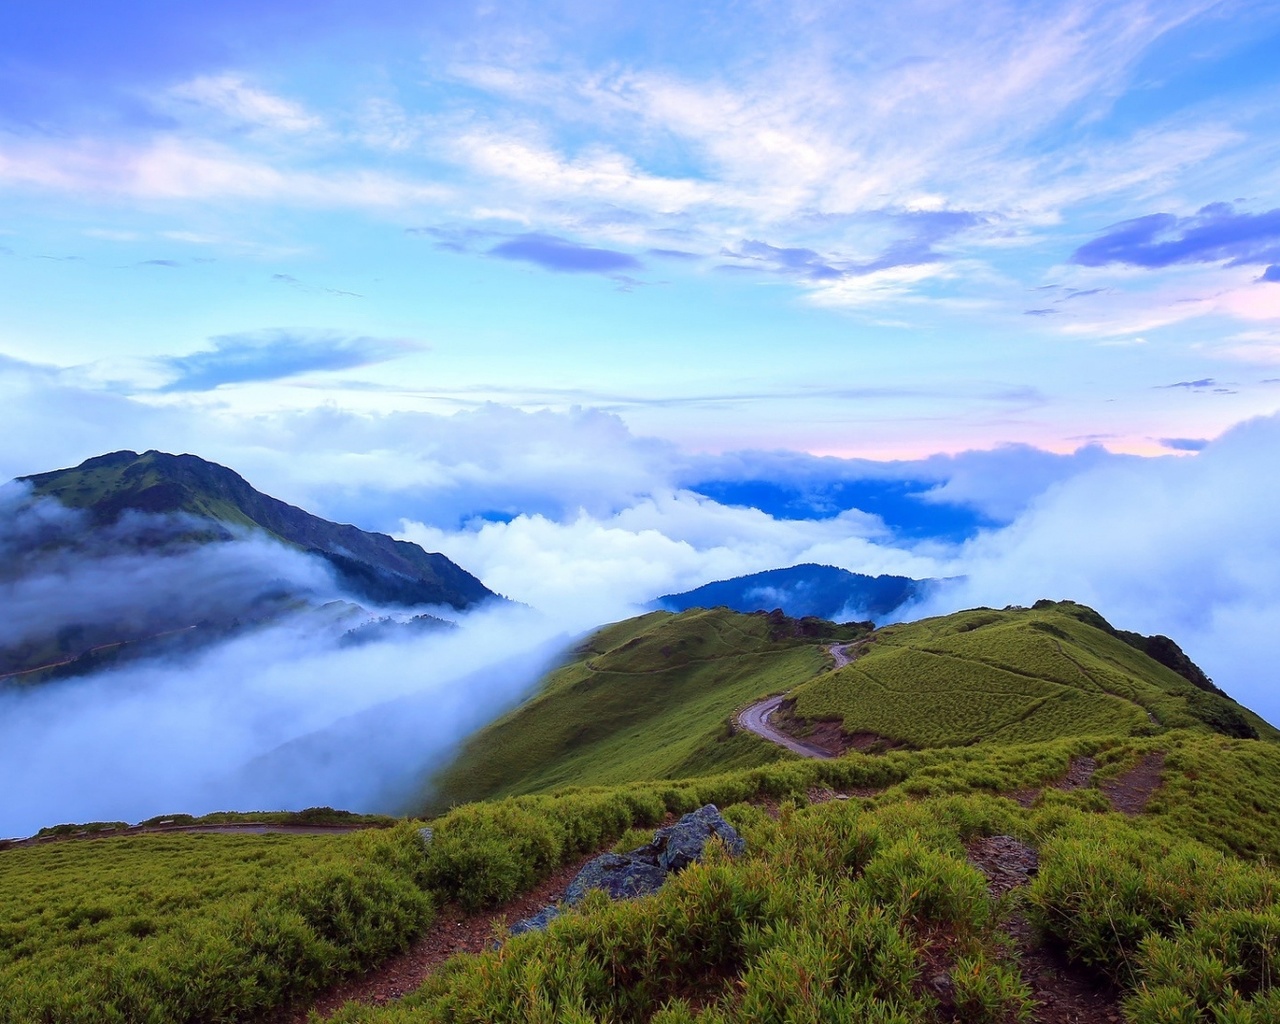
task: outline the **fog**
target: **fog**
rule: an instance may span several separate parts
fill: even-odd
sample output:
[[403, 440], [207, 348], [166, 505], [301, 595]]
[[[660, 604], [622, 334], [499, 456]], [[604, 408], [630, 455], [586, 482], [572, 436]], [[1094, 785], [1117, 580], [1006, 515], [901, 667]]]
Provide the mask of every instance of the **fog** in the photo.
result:
[[1171, 636], [1228, 693], [1271, 721], [1280, 724], [1280, 682], [1275, 671], [1280, 603], [1280, 481], [1275, 459], [1280, 447], [1280, 415], [1242, 422], [1192, 455], [1157, 458], [1078, 458], [1067, 473], [1045, 476], [1038, 494], [1024, 494], [1027, 456], [1020, 448], [954, 463], [963, 471], [964, 491], [1014, 511], [1011, 520], [961, 543], [897, 538], [872, 516], [851, 512], [825, 519], [784, 519], [749, 508], [728, 507], [687, 491], [660, 491], [607, 516], [583, 511], [561, 519], [525, 514], [504, 522], [476, 521], [459, 530], [406, 521], [402, 536], [447, 553], [517, 600], [579, 614], [594, 606], [616, 616], [624, 605], [731, 577], [809, 561], [873, 575], [884, 573], [952, 580], [894, 617], [908, 619], [976, 606], [1028, 605], [1041, 598], [1068, 599], [1091, 605], [1120, 628]]
[[[106, 820], [136, 821], [159, 814], [332, 806], [361, 811], [400, 811], [410, 808], [428, 773], [463, 737], [520, 698], [585, 624], [507, 603], [455, 617], [458, 628], [389, 630], [373, 642], [351, 644], [348, 629], [387, 616], [404, 619], [423, 610], [369, 609], [321, 603], [345, 598], [322, 562], [258, 536], [196, 546], [176, 540], [191, 523], [166, 517], [132, 515], [108, 531], [82, 533], [84, 518], [43, 501], [33, 506], [10, 490], [5, 496], [5, 544], [26, 572], [0, 582], [5, 644], [67, 625], [119, 624], [159, 614], [165, 626], [220, 609], [245, 613], [262, 593], [288, 593], [292, 601], [260, 625], [245, 624], [197, 650], [134, 661], [86, 676], [18, 687], [12, 677], [0, 695], [0, 772], [10, 783], [0, 804], [0, 835], [24, 835], [55, 823]], [[171, 540], [149, 555], [141, 540]], [[59, 547], [34, 548], [37, 539]]]
[[192, 535], [210, 536], [210, 522], [189, 516], [146, 514], [130, 511], [111, 524], [94, 524], [84, 511], [66, 508], [53, 499], [32, 500], [26, 487], [12, 482], [0, 490], [0, 645], [8, 646], [55, 635], [64, 628], [111, 624], [118, 632], [156, 632], [205, 620], [220, 622], [253, 617], [261, 607], [293, 598], [319, 602], [337, 600], [343, 596], [324, 562], [248, 531], [216, 531], [227, 538], [217, 543], [192, 543]]

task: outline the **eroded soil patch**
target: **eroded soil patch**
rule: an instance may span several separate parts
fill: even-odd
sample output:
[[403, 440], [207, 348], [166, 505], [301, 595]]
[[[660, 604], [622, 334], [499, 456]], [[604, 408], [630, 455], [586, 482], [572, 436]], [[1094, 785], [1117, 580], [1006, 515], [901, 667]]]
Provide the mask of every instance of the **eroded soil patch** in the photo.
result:
[[1033, 848], [1010, 836], [995, 836], [975, 840], [967, 846], [968, 860], [988, 878], [988, 892], [995, 897], [1027, 884], [1038, 870], [1039, 862], [1038, 854]]
[[840, 720], [811, 720], [798, 717], [795, 713], [795, 701], [789, 699], [782, 702], [769, 720], [776, 729], [836, 757], [852, 751], [864, 753], [876, 753], [905, 748], [906, 744], [872, 732], [845, 733]]
[[[1032, 1018], [1038, 1024], [1108, 1024], [1122, 1020], [1119, 991], [1103, 979], [1094, 976], [1069, 961], [1060, 950], [1047, 944], [1023, 913], [1015, 912], [1008, 921], [1007, 931], [1015, 946], [1019, 969], [1036, 1003]], [[1038, 869], [1039, 856], [1033, 848], [1011, 836], [996, 836], [976, 840], [967, 846], [968, 859], [988, 878], [988, 891], [993, 898], [1028, 884]], [[943, 996], [945, 975], [933, 979], [934, 990]]]
[[[1088, 786], [1097, 767], [1097, 762], [1093, 757], [1081, 756], [1072, 759], [1064, 776], [1050, 785], [1061, 791], [1070, 791], [1082, 789]], [[1008, 796], [1024, 807], [1030, 808], [1043, 791], [1043, 787], [1034, 787], [1015, 791]]]
[[282, 1010], [267, 1019], [272, 1024], [305, 1024], [312, 1009], [324, 1019], [350, 1001], [378, 1005], [400, 998], [419, 987], [440, 964], [458, 953], [480, 953], [493, 938], [495, 929], [528, 917], [557, 900], [585, 864], [602, 851], [597, 851], [561, 868], [529, 892], [496, 909], [469, 914], [452, 904], [441, 908], [431, 926], [405, 951], [375, 967], [365, 975], [347, 980], [320, 994], [311, 1004]]
[[1151, 797], [1161, 786], [1166, 754], [1162, 752], [1154, 752], [1147, 755], [1133, 768], [1114, 779], [1102, 782], [1099, 787], [1106, 796], [1114, 809], [1130, 816], [1135, 816], [1144, 812]]

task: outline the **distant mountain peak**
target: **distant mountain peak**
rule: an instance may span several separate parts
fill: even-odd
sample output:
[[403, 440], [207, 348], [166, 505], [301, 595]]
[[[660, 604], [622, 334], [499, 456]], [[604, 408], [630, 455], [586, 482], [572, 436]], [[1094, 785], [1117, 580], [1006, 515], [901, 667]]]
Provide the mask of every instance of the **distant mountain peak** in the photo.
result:
[[235, 471], [192, 454], [175, 455], [152, 449], [141, 454], [126, 449], [87, 459], [78, 466], [19, 478], [33, 488], [34, 495], [54, 498], [69, 507], [86, 510], [96, 523], [112, 523], [128, 510], [158, 514], [185, 513], [227, 528], [248, 528], [324, 558], [348, 588], [360, 597], [382, 604], [445, 605], [461, 611], [500, 597], [442, 554], [426, 552], [421, 546], [346, 524], [335, 524], [257, 490]]
[[844, 620], [860, 617], [883, 618], [905, 605], [922, 597], [935, 581], [888, 575], [871, 576], [828, 565], [805, 563], [799, 565], [769, 570], [709, 583], [689, 591], [659, 597], [654, 605], [677, 613], [695, 607], [726, 607], [739, 612], [769, 611], [779, 609], [792, 616], [812, 616], [832, 620]]

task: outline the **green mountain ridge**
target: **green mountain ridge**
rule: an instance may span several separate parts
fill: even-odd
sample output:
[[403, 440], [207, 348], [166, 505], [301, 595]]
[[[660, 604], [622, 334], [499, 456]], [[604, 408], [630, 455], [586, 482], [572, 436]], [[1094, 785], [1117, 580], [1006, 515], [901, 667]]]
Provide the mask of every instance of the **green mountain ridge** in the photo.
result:
[[[43, 520], [26, 547], [0, 569], [0, 581], [20, 585], [25, 573], [73, 580], [80, 568], [121, 556], [132, 571], [141, 556], [164, 577], [166, 589], [139, 585], [117, 600], [106, 594], [82, 619], [28, 632], [0, 646], [0, 687], [25, 687], [93, 673], [145, 658], [185, 658], [232, 636], [289, 618], [303, 628], [321, 631], [360, 627], [374, 613], [347, 600], [320, 607], [309, 588], [275, 576], [270, 562], [239, 569], [235, 587], [226, 584], [229, 563], [219, 565], [221, 593], [216, 601], [183, 575], [182, 560], [247, 534], [264, 536], [326, 562], [346, 595], [375, 606], [444, 607], [462, 611], [504, 600], [442, 554], [427, 552], [417, 545], [326, 520], [260, 492], [232, 470], [192, 455], [121, 451], [89, 459], [79, 466], [20, 478], [35, 499], [55, 501], [78, 515], [46, 528]], [[445, 620], [419, 615], [411, 623], [383, 622], [378, 636], [408, 636], [424, 625], [445, 626]], [[375, 630], [365, 629], [343, 642], [374, 637]]]
[[78, 466], [20, 478], [38, 496], [55, 498], [66, 506], [87, 511], [98, 525], [114, 522], [127, 510], [156, 514], [185, 513], [219, 525], [260, 531], [282, 542], [323, 557], [357, 595], [383, 604], [439, 604], [463, 611], [499, 597], [442, 554], [425, 552], [420, 546], [345, 524], [335, 524], [256, 490], [234, 471], [190, 454], [173, 455], [153, 450], [140, 454], [124, 450], [86, 460]]
[[[870, 623], [835, 624], [789, 618], [778, 612], [737, 613], [724, 608], [652, 613], [606, 627], [590, 637], [528, 700], [469, 739], [453, 764], [437, 775], [419, 810], [437, 812], [455, 803], [547, 791], [566, 785], [607, 785], [640, 779], [674, 778], [788, 760], [793, 754], [733, 726], [733, 711], [764, 697], [787, 692], [792, 710], [781, 718], [803, 739], [825, 721], [839, 724], [836, 750], [848, 750], [852, 739], [916, 748], [1033, 742], [1092, 735], [1143, 736], [1179, 728], [1243, 738], [1280, 740], [1280, 731], [1218, 691], [1169, 638], [1157, 638], [1157, 650], [1203, 684], [1197, 684], [1143, 652], [1149, 638], [1120, 634], [1092, 609], [1070, 602], [1040, 602], [1033, 609], [980, 609], [873, 630]], [[845, 668], [833, 669], [828, 644], [853, 641], [856, 658]]]

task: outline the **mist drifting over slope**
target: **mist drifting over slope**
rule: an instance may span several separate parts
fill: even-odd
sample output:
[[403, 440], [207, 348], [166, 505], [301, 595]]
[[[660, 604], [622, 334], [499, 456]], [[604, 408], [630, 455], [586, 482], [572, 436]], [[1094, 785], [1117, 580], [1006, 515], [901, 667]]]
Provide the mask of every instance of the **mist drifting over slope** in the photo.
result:
[[[564, 644], [561, 626], [524, 607], [495, 607], [462, 617], [457, 628], [383, 630], [371, 642], [351, 643], [349, 629], [392, 613], [403, 619], [422, 610], [361, 609], [342, 593], [324, 562], [254, 534], [200, 545], [182, 540], [199, 523], [187, 517], [129, 515], [101, 530], [89, 529], [84, 516], [45, 499], [32, 504], [17, 487], [4, 491], [0, 529], [7, 570], [0, 582], [0, 642], [10, 646], [70, 628], [163, 629], [215, 616], [248, 618], [199, 649], [146, 658], [87, 675], [26, 686], [12, 676], [0, 692], [0, 774], [19, 781], [0, 802], [0, 835], [20, 835], [63, 821], [137, 820], [163, 813], [334, 806], [363, 811], [398, 811], [428, 769], [469, 732], [515, 701], [545, 669]], [[269, 598], [271, 616], [255, 624], [252, 617]]]

